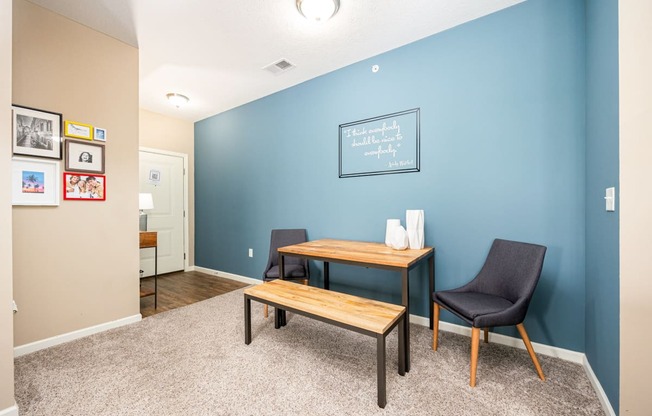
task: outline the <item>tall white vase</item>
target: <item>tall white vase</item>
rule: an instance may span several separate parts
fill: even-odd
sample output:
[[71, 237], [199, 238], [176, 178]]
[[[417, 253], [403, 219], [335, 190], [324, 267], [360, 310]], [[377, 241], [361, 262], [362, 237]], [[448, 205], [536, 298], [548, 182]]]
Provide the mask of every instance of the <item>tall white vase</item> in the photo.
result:
[[420, 249], [424, 248], [424, 210], [406, 210], [406, 225], [410, 249]]
[[397, 227], [401, 226], [400, 221], [400, 219], [388, 219], [387, 222], [386, 229], [385, 244], [389, 247], [393, 246], [392, 245], [392, 240], [393, 230], [396, 226]]

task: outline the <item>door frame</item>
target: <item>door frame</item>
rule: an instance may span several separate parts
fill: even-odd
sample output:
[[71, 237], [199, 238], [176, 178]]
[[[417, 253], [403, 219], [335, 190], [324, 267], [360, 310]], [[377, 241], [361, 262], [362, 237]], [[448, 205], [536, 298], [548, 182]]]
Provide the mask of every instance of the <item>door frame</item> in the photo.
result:
[[189, 263], [189, 215], [188, 208], [189, 206], [188, 201], [189, 196], [188, 191], [189, 186], [188, 181], [188, 154], [171, 151], [140, 146], [139, 148], [139, 152], [145, 152], [168, 156], [181, 157], [183, 160], [183, 187], [184, 193], [183, 204], [184, 216], [183, 214], [184, 233], [183, 237], [184, 241], [184, 271], [188, 272], [190, 268]]

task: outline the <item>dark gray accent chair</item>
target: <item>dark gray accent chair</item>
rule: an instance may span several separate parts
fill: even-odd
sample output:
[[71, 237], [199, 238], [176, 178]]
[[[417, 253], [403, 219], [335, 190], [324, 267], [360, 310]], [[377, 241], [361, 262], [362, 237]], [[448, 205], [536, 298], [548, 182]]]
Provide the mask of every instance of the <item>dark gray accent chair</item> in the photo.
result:
[[451, 312], [472, 326], [470, 386], [475, 388], [480, 329], [484, 327], [484, 341], [488, 343], [488, 328], [516, 325], [541, 380], [545, 380], [543, 372], [532, 347], [523, 323], [532, 296], [540, 276], [546, 251], [545, 246], [507, 240], [495, 239], [483, 266], [477, 276], [467, 284], [454, 290], [438, 291], [433, 293], [434, 313], [433, 350], [437, 351], [440, 307]]
[[[278, 248], [290, 245], [302, 243], [307, 241], [307, 233], [305, 229], [273, 229], [271, 233], [270, 248], [268, 262], [263, 273], [263, 281], [268, 282], [279, 278], [278, 252]], [[284, 263], [284, 280], [297, 280], [307, 286], [310, 275], [308, 259], [290, 257], [286, 256]], [[264, 316], [268, 318], [268, 306], [264, 305]]]

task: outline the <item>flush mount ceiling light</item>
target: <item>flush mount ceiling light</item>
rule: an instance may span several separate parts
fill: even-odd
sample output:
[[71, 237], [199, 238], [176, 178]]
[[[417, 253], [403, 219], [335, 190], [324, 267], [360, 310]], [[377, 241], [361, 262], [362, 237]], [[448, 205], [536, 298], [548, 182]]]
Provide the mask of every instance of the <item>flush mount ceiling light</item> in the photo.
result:
[[175, 93], [168, 93], [166, 96], [168, 100], [170, 103], [178, 108], [188, 103], [189, 102], [189, 98], [183, 95]]
[[308, 19], [319, 22], [323, 22], [331, 18], [338, 11], [340, 4], [339, 0], [296, 0], [297, 8], [302, 15]]

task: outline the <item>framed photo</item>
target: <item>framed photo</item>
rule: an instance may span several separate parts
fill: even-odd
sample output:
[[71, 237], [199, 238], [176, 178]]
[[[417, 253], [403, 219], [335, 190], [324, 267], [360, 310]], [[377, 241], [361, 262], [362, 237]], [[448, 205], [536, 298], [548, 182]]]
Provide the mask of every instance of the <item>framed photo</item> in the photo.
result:
[[104, 162], [104, 146], [91, 143], [87, 143], [71, 140], [66, 140], [65, 170], [80, 172], [101, 173], [105, 173]]
[[94, 127], [93, 140], [98, 141], [106, 142], [106, 136], [107, 134], [106, 129], [101, 128], [97, 127]]
[[420, 108], [412, 109], [339, 125], [339, 177], [343, 178], [374, 175], [395, 174], [420, 171]]
[[93, 140], [93, 126], [86, 124], [66, 120], [64, 123], [64, 136], [88, 140]]
[[61, 130], [61, 126], [62, 114], [14, 105], [12, 107], [12, 115], [13, 127], [12, 131], [13, 141], [13, 154], [56, 159], [62, 159], [61, 146], [62, 141]]
[[54, 206], [59, 206], [59, 162], [20, 158], [12, 158], [12, 205], [21, 205]]
[[83, 175], [73, 172], [64, 172], [63, 177], [63, 184], [64, 200], [79, 200], [102, 201], [106, 200], [106, 177], [103, 175]]

